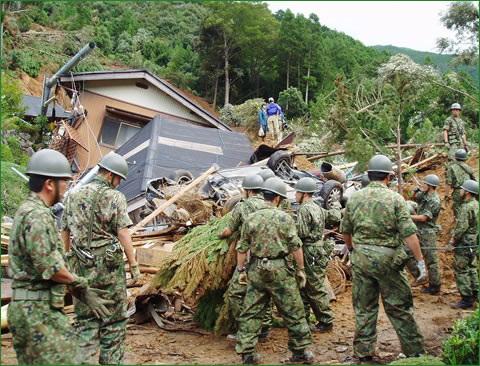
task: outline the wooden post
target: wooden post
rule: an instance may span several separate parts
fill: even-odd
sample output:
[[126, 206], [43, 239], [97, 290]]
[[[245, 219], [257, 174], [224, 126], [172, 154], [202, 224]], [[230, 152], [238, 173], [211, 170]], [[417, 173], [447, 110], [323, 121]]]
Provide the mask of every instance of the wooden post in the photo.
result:
[[145, 218], [133, 227], [129, 229], [130, 234], [134, 233], [139, 229], [143, 227], [150, 221], [157, 216], [173, 203], [174, 203], [182, 196], [187, 192], [192, 189], [196, 186], [208, 176], [213, 173], [219, 168], [215, 163], [214, 165], [201, 175], [197, 178], [191, 182], [166, 202]]

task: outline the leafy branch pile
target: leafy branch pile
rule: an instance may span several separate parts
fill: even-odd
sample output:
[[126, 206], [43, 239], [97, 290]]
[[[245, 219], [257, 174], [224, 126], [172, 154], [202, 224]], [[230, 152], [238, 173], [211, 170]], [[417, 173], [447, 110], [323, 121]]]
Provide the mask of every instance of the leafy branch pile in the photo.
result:
[[221, 218], [213, 218], [207, 224], [195, 227], [176, 244], [172, 252], [163, 262], [159, 270], [151, 282], [151, 288], [160, 289], [164, 292], [169, 293], [176, 291], [182, 292], [184, 297], [195, 304], [208, 290], [226, 289], [236, 262], [235, 251], [233, 245], [231, 246], [227, 240], [218, 238], [218, 234], [222, 232], [227, 225], [231, 213]]
[[455, 365], [479, 365], [479, 309], [477, 308], [471, 315], [463, 319], [457, 320], [454, 326], [450, 337], [444, 341], [443, 360], [446, 364]]

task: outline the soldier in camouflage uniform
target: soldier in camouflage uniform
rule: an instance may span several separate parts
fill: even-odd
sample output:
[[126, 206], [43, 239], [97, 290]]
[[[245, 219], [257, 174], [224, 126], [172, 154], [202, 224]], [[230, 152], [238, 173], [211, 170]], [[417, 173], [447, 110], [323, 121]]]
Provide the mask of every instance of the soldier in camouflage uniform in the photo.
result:
[[447, 169], [446, 178], [446, 183], [451, 186], [452, 190], [451, 196], [453, 199], [453, 208], [455, 217], [457, 217], [459, 212], [460, 207], [463, 202], [460, 192], [461, 188], [460, 187], [467, 179], [476, 180], [474, 171], [471, 167], [464, 163], [465, 160], [467, 160], [467, 156], [466, 151], [462, 149], [458, 149], [455, 153], [456, 162], [449, 165]]
[[[306, 280], [303, 259], [302, 243], [297, 234], [293, 218], [277, 208], [281, 199], [286, 197], [286, 185], [279, 178], [270, 178], [264, 184], [264, 196], [267, 206], [249, 215], [243, 225], [241, 237], [237, 245], [237, 270], [242, 278], [247, 277], [247, 273], [244, 266], [248, 249], [251, 253], [251, 262], [248, 270], [248, 287], [243, 306], [237, 338], [236, 352], [242, 355], [243, 364], [259, 363], [260, 355], [254, 352], [262, 324], [262, 317], [272, 298], [288, 329], [288, 348], [294, 353], [289, 362], [300, 363], [313, 363], [313, 354], [305, 349], [312, 343], [311, 333], [306, 320], [299, 289], [305, 286]], [[293, 253], [297, 266], [296, 274], [287, 265], [285, 258], [289, 253]]]
[[323, 241], [323, 233], [326, 221], [329, 222], [339, 223], [341, 218], [341, 211], [337, 208], [325, 210], [316, 204], [312, 199], [312, 194], [318, 190], [316, 183], [311, 177], [304, 177], [299, 180], [296, 186], [296, 201], [301, 204], [297, 212], [297, 220], [296, 224], [298, 235], [302, 241], [303, 246], [305, 270], [307, 277], [306, 287], [300, 290], [301, 295], [304, 305], [307, 323], [310, 315], [310, 307], [312, 308], [318, 323], [310, 328], [313, 331], [330, 331], [333, 327], [334, 318], [330, 308], [328, 294], [326, 290], [325, 283], [326, 269], [330, 254], [333, 248], [330, 244]]
[[[246, 198], [237, 203], [233, 209], [229, 223], [219, 237], [223, 238], [232, 236], [232, 234], [236, 233], [240, 234], [241, 228], [248, 215], [258, 210], [266, 205], [261, 191], [263, 184], [263, 178], [259, 175], [246, 176], [242, 184], [243, 189], [245, 190]], [[232, 314], [235, 320], [239, 322], [245, 296], [247, 289], [247, 282], [239, 282], [239, 275], [238, 271], [234, 271], [231, 282], [228, 288], [230, 305], [232, 310]], [[272, 306], [268, 306], [263, 320], [260, 338], [264, 339], [268, 337], [273, 320], [272, 315]], [[227, 337], [232, 340], [236, 340], [236, 335], [231, 334]]]
[[448, 149], [448, 157], [450, 163], [454, 161], [455, 152], [459, 149], [463, 149], [467, 150], [467, 143], [463, 120], [460, 118], [461, 108], [460, 103], [454, 103], [451, 107], [452, 112], [452, 116], [448, 117], [445, 121], [443, 128], [443, 132], [444, 142]]
[[386, 156], [376, 155], [368, 162], [368, 173], [371, 183], [364, 189], [354, 192], [348, 200], [341, 228], [346, 244], [350, 251], [353, 268], [352, 300], [355, 314], [356, 326], [354, 338], [354, 353], [361, 363], [370, 362], [375, 354], [376, 342], [376, 322], [378, 315], [378, 298], [381, 293], [384, 308], [399, 338], [403, 353], [409, 357], [415, 356], [424, 352], [424, 339], [414, 318], [413, 298], [404, 267], [408, 256], [403, 249], [403, 242], [398, 238], [403, 238], [413, 253], [420, 271], [422, 278], [426, 278], [426, 270], [416, 233], [416, 227], [410, 217], [404, 198], [386, 187], [392, 173], [392, 163]]
[[[416, 223], [418, 235], [421, 247], [436, 248], [436, 244], [437, 230], [436, 223], [438, 219], [441, 208], [441, 202], [439, 197], [435, 191], [436, 187], [440, 186], [440, 180], [436, 175], [432, 174], [425, 177], [422, 189], [415, 186], [413, 198], [418, 204], [417, 215], [411, 215], [411, 219]], [[428, 272], [429, 287], [423, 288], [421, 293], [436, 294], [440, 292], [441, 282], [441, 275], [438, 263], [437, 250], [422, 249], [422, 253], [424, 257]]]
[[137, 281], [140, 274], [139, 267], [135, 260], [130, 234], [128, 228], [132, 223], [127, 213], [127, 203], [124, 195], [114, 189], [120, 184], [122, 178], [126, 179], [128, 168], [127, 162], [118, 154], [110, 153], [99, 161], [99, 171], [95, 179], [66, 197], [65, 211], [62, 217], [62, 236], [67, 247], [73, 250], [67, 254], [73, 272], [87, 277], [93, 287], [107, 291], [109, 299], [115, 302], [110, 308], [111, 316], [96, 319], [90, 310], [81, 303], [75, 302], [76, 319], [74, 325], [78, 335], [83, 358], [82, 362], [96, 362], [94, 358], [100, 345], [99, 364], [120, 364], [124, 356], [127, 314], [126, 276], [125, 272], [122, 246], [128, 259], [133, 280]]
[[13, 280], [12, 287], [12, 298], [7, 311], [8, 324], [13, 338], [13, 344], [19, 364], [75, 364], [77, 354], [77, 345], [75, 333], [67, 316], [63, 311], [66, 286], [70, 286], [73, 294], [79, 297], [98, 314], [109, 314], [104, 305], [110, 303], [97, 296], [103, 294], [92, 290], [88, 286], [87, 280], [71, 274], [65, 267], [63, 243], [57, 229], [55, 219], [49, 207], [60, 201], [67, 187], [67, 181], [71, 179], [72, 173], [67, 159], [59, 152], [45, 148], [34, 154], [28, 164], [27, 173], [30, 177], [29, 181], [30, 193], [16, 213], [9, 242], [9, 274]]
[[[478, 289], [479, 285], [478, 280], [477, 266], [478, 246], [478, 229], [479, 213], [478, 194], [479, 190], [478, 183], [473, 180], [468, 180], [461, 185], [462, 192], [461, 193], [464, 202], [460, 208], [452, 238], [449, 244], [449, 248], [454, 251], [454, 268], [457, 287], [462, 297], [461, 301], [452, 305], [453, 307], [466, 309], [473, 307], [474, 301], [478, 301]], [[461, 247], [476, 246], [473, 248], [461, 248]]]

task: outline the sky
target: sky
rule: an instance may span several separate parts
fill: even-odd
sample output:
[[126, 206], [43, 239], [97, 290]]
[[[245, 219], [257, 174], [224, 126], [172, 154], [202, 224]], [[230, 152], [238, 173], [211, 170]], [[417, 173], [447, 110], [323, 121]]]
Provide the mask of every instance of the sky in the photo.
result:
[[441, 15], [447, 11], [450, 1], [267, 1], [270, 10], [274, 13], [279, 10], [284, 10], [288, 8], [295, 14], [300, 13], [307, 17], [314, 12], [319, 18], [320, 24], [325, 25], [329, 28], [346, 34], [368, 46], [381, 45], [390, 45], [409, 48], [415, 50], [439, 53], [436, 47], [436, 39], [442, 37], [455, 38], [455, 33], [446, 29], [440, 21]]

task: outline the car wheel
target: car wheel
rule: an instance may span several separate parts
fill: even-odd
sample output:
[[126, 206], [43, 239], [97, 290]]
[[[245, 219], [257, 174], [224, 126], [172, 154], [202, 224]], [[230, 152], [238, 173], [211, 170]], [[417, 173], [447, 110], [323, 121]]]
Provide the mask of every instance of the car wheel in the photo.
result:
[[267, 166], [276, 174], [284, 172], [289, 172], [291, 169], [291, 158], [290, 154], [286, 151], [282, 150], [279, 150], [272, 154], [267, 163]]
[[324, 203], [324, 209], [331, 209], [334, 202], [341, 202], [343, 195], [343, 188], [342, 184], [337, 181], [333, 180], [328, 180], [323, 186], [320, 195], [323, 199]]
[[177, 170], [171, 175], [170, 175], [169, 179], [173, 180], [176, 184], [186, 184], [192, 181], [193, 180], [193, 176], [189, 171], [183, 170]]

